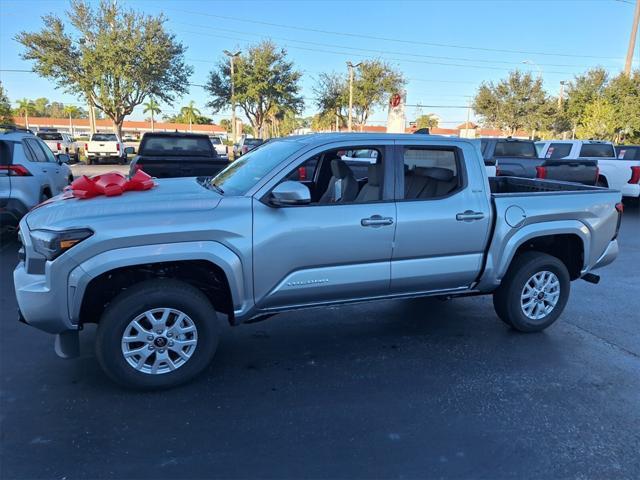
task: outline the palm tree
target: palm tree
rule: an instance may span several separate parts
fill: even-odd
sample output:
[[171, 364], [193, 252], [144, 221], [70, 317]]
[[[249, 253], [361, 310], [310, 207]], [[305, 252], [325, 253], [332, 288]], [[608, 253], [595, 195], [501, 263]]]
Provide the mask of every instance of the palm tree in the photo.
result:
[[197, 118], [201, 113], [195, 106], [195, 102], [191, 100], [187, 106], [181, 108], [180, 114], [183, 118], [189, 122], [189, 128], [192, 132], [192, 124], [196, 122]]
[[153, 97], [150, 97], [148, 102], [147, 102], [142, 105], [145, 107], [143, 113], [150, 113], [151, 117], [151, 125], [152, 133], [154, 130], [154, 115], [161, 113], [161, 109], [159, 108], [159, 104], [155, 101]]
[[78, 118], [82, 115], [82, 110], [78, 107], [74, 105], [65, 105], [62, 111], [64, 115], [69, 118], [69, 122], [70, 132], [72, 136], [75, 136], [74, 128], [73, 125], [72, 118]]
[[33, 113], [35, 109], [34, 103], [30, 99], [24, 98], [18, 101], [18, 106], [17, 111], [18, 115], [24, 115], [25, 119], [25, 128], [29, 130], [28, 115], [29, 113]]

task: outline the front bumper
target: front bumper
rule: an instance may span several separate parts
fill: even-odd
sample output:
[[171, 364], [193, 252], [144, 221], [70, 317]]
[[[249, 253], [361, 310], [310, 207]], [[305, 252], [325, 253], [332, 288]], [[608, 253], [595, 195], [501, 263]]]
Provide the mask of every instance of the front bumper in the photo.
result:
[[70, 330], [77, 330], [77, 326], [70, 321], [68, 310], [66, 285], [62, 285], [52, 288], [47, 281], [47, 275], [31, 274], [26, 271], [25, 263], [21, 261], [14, 270], [14, 285], [21, 318], [24, 322], [46, 332], [56, 334]]

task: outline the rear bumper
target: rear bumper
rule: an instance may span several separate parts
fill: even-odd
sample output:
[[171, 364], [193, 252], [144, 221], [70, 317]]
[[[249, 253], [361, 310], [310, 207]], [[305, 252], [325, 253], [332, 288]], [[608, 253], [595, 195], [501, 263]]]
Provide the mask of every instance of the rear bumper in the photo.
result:
[[607, 247], [603, 253], [596, 262], [590, 270], [594, 270], [608, 265], [614, 261], [618, 254], [619, 248], [617, 240], [612, 240]]
[[633, 184], [625, 183], [621, 189], [623, 197], [627, 197], [636, 198], [640, 197], [640, 184]]
[[14, 198], [9, 198], [7, 199], [0, 199], [0, 226], [5, 226], [16, 227], [21, 219], [29, 210], [23, 202]]

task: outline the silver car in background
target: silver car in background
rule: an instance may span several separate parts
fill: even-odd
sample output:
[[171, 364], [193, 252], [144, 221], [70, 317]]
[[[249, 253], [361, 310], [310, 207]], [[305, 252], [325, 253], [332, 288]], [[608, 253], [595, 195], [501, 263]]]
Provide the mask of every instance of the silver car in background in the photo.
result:
[[47, 145], [39, 138], [27, 130], [15, 129], [9, 129], [0, 134], [0, 227], [16, 227], [21, 218], [34, 206], [60, 193], [74, 179], [68, 164], [69, 156], [65, 154], [54, 155]]

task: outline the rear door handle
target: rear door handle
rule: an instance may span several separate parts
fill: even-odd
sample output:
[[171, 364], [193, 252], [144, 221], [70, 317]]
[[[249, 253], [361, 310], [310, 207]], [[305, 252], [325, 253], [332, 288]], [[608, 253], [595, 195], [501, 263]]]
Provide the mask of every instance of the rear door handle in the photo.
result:
[[368, 218], [361, 219], [361, 225], [367, 227], [367, 226], [376, 227], [388, 225], [393, 225], [393, 218], [389, 217], [383, 217], [379, 215], [374, 215]]
[[469, 221], [480, 220], [484, 218], [484, 213], [480, 212], [475, 212], [471, 210], [467, 210], [467, 211], [460, 213], [456, 214], [456, 220], [461, 221]]

